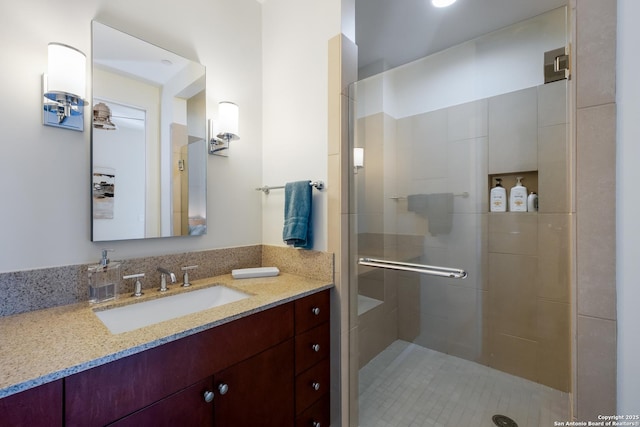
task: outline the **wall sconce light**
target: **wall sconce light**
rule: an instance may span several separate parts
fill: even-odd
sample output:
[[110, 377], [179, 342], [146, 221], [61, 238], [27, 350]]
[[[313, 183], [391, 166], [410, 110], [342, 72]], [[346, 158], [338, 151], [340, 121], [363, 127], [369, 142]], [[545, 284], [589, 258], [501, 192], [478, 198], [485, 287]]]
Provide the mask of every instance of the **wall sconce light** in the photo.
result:
[[217, 130], [214, 121], [209, 120], [209, 153], [216, 155], [228, 157], [228, 150], [230, 141], [239, 139], [238, 132], [239, 110], [238, 106], [234, 102], [219, 102], [219, 119], [217, 123]]
[[59, 43], [48, 43], [48, 73], [43, 75], [43, 124], [58, 127], [80, 131], [84, 130], [83, 108], [86, 104], [84, 97], [86, 90], [86, 58], [84, 54], [75, 48]]
[[354, 173], [355, 174], [357, 174], [359, 169], [364, 167], [364, 148], [354, 148], [353, 151]]

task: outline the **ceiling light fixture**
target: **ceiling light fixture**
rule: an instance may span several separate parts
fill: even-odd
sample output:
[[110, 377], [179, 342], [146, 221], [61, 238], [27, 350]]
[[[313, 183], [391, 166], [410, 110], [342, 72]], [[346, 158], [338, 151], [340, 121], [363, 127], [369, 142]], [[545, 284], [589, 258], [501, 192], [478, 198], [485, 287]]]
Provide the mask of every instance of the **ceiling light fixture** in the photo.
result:
[[431, 0], [432, 5], [435, 7], [441, 8], [449, 6], [453, 4], [457, 0]]

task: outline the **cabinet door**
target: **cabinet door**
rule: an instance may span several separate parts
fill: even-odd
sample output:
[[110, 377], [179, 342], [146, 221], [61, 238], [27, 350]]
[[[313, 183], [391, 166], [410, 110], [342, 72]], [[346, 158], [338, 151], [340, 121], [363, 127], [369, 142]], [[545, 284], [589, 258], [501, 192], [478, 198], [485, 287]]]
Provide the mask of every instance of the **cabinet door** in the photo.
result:
[[294, 344], [292, 338], [249, 359], [237, 364], [214, 375], [216, 396], [215, 401], [214, 418], [216, 427], [254, 426], [267, 427], [280, 427], [293, 426], [294, 420]]
[[204, 394], [213, 392], [213, 379], [210, 377], [183, 390], [157, 402], [116, 422], [109, 425], [113, 427], [138, 427], [142, 426], [169, 427], [181, 426], [198, 427], [213, 426], [213, 398]]
[[0, 425], [16, 427], [36, 427], [41, 426], [45, 427], [62, 426], [63, 416], [62, 379], [54, 382], [49, 383], [0, 399]]

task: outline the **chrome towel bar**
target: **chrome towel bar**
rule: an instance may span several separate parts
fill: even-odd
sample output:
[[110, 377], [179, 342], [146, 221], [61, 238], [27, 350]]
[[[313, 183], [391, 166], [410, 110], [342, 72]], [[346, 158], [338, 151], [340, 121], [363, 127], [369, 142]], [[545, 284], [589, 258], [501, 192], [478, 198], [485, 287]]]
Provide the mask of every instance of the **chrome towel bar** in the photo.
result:
[[459, 279], [463, 279], [467, 277], [466, 271], [460, 269], [444, 267], [393, 261], [371, 258], [359, 258], [358, 262], [360, 265], [406, 271], [416, 272], [422, 274]]
[[[254, 189], [257, 191], [261, 191], [265, 194], [269, 194], [270, 190], [279, 189], [283, 189], [286, 187], [284, 186], [271, 186], [265, 185], [265, 186], [257, 188]], [[309, 185], [321, 191], [324, 187], [324, 182], [322, 181], [310, 181]]]

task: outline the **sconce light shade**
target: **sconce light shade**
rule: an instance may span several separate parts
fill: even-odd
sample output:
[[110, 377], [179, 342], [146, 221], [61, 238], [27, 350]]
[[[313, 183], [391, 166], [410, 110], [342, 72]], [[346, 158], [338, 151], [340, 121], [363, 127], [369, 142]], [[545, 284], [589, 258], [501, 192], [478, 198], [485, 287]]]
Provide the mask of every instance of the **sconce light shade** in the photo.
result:
[[44, 124], [82, 131], [83, 127], [83, 108], [86, 104], [84, 98], [86, 90], [86, 58], [84, 54], [75, 48], [59, 43], [49, 43], [48, 48], [48, 68], [47, 73], [43, 78], [44, 112]]
[[47, 97], [55, 101], [53, 95], [58, 94], [68, 95], [83, 100], [86, 89], [86, 58], [84, 54], [78, 50], [72, 47], [57, 43], [49, 43], [48, 48], [48, 92]]
[[364, 165], [364, 148], [354, 148], [354, 167], [357, 168], [362, 168]]
[[[211, 120], [209, 126], [210, 131], [209, 144], [209, 153], [211, 154], [228, 157], [229, 141], [238, 140], [239, 107], [234, 103], [226, 101], [219, 103], [219, 120], [214, 124]], [[215, 126], [218, 130], [213, 130]]]
[[219, 129], [220, 131], [217, 136], [222, 139], [233, 140], [239, 139], [238, 132], [239, 110], [238, 106], [234, 103], [228, 102], [219, 102]]
[[358, 174], [358, 170], [364, 167], [364, 148], [354, 148], [353, 151], [353, 166], [354, 174]]

